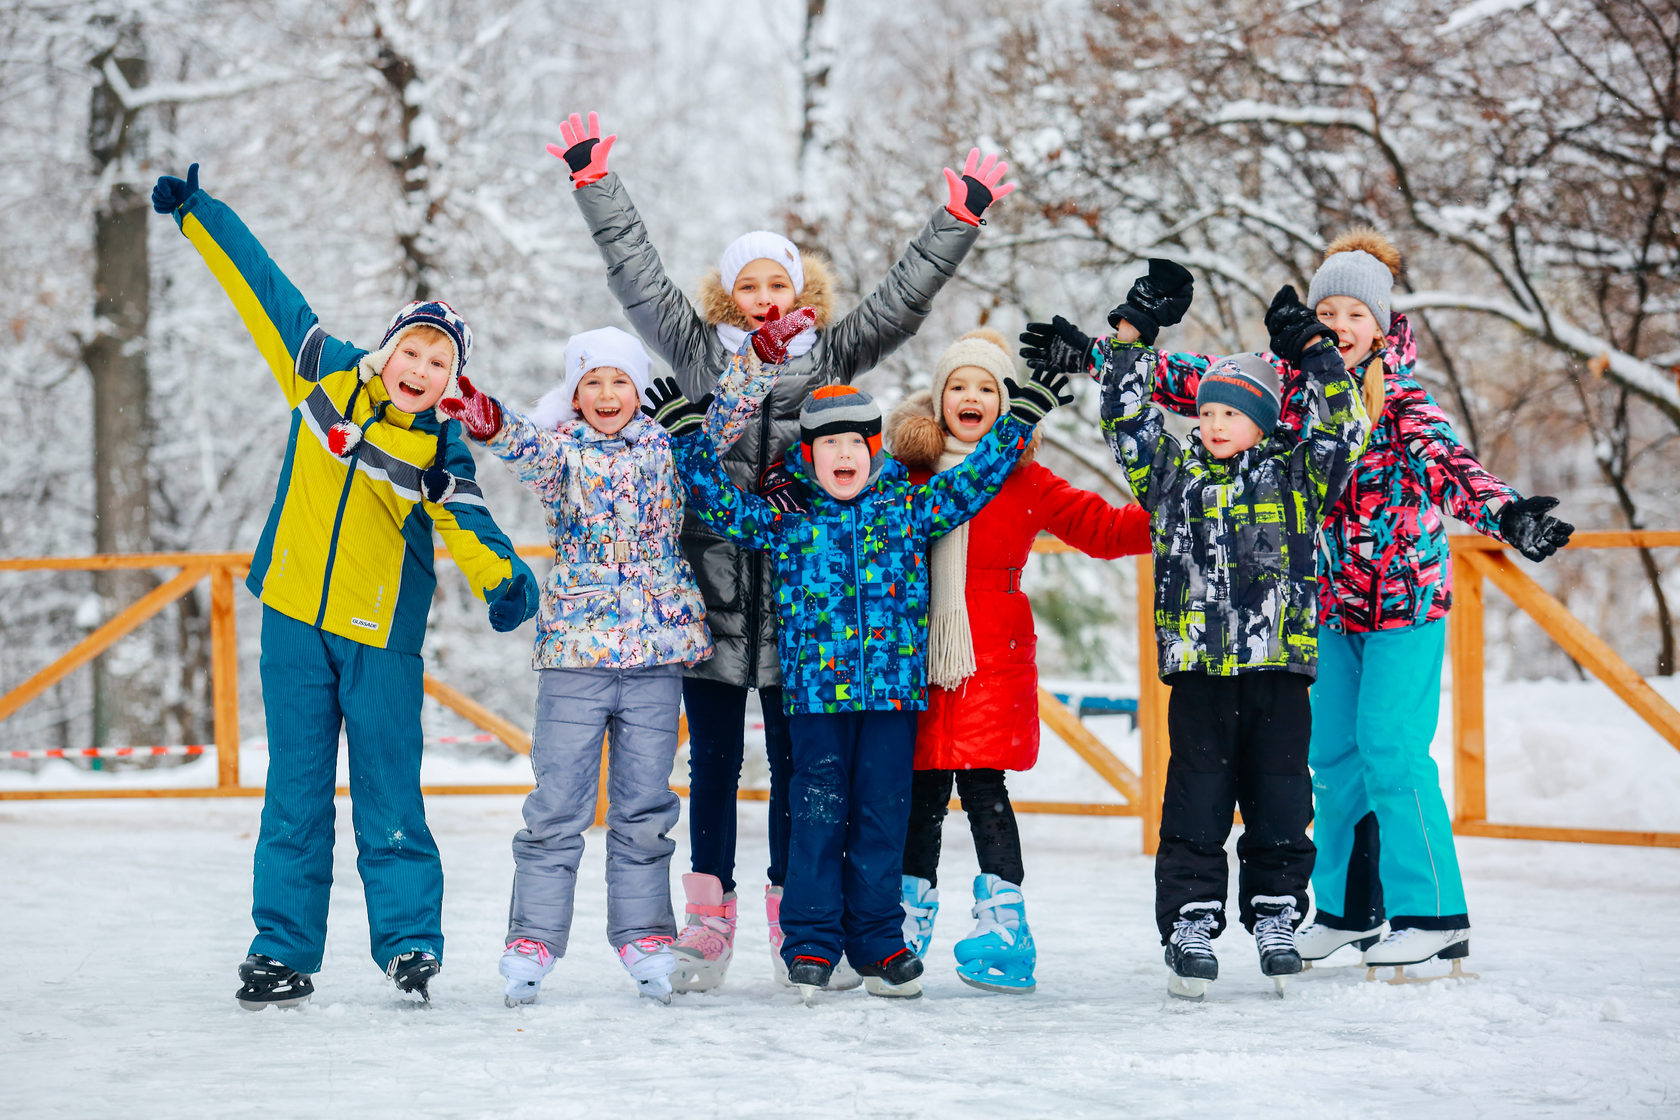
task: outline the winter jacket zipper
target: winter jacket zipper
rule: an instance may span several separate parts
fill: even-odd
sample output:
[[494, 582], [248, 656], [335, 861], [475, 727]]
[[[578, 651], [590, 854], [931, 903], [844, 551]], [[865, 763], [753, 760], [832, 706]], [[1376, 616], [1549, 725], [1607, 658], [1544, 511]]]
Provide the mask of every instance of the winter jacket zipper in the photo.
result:
[[849, 506], [853, 557], [854, 564], [852, 573], [854, 610], [858, 634], [858, 656], [856, 676], [860, 689], [866, 691], [869, 683], [862, 678], [866, 668], [864, 630], [866, 621], [864, 616], [860, 558], [858, 547], [857, 506], [854, 504]]
[[347, 463], [347, 476], [342, 489], [328, 548], [325, 568], [323, 573], [320, 603], [314, 626], [318, 629], [323, 627], [328, 604], [331, 578], [336, 559], [337, 546], [350, 490], [356, 476], [358, 463], [361, 451], [366, 445], [366, 430], [381, 418], [387, 402], [381, 402], [375, 406], [374, 415], [362, 430], [362, 436]]
[[[759, 632], [761, 617], [760, 603], [762, 592], [764, 552], [754, 549], [749, 554], [749, 595], [745, 632], [747, 637], [748, 655], [746, 674], [746, 687], [750, 689], [758, 686], [758, 668], [761, 639]], [[759, 443], [756, 461], [755, 486], [763, 479], [768, 463], [768, 450], [771, 433], [770, 425], [772, 391], [766, 397], [759, 409]]]

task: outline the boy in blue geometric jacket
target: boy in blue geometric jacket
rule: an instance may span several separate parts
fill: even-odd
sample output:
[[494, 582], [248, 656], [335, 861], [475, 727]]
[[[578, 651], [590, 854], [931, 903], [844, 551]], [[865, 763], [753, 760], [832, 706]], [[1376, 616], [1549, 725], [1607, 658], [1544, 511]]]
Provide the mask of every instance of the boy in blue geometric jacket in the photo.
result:
[[153, 188], [153, 209], [173, 217], [228, 294], [285, 395], [292, 419], [274, 501], [246, 585], [264, 602], [261, 669], [270, 756], [262, 820], [255, 856], [253, 916], [258, 932], [239, 971], [243, 985], [236, 996], [243, 1007], [292, 1006], [308, 999], [323, 955], [332, 864], [335, 772], [341, 724], [347, 735], [353, 819], [374, 959], [402, 990], [426, 996], [426, 983], [441, 969], [442, 866], [426, 822], [420, 786], [423, 637], [435, 585], [432, 533], [435, 528], [499, 631], [513, 630], [537, 611], [536, 581], [488, 513], [458, 426], [435, 415], [434, 404], [454, 386], [471, 350], [467, 323], [441, 301], [411, 303], [396, 314], [375, 352], [326, 335], [306, 302], [232, 210], [198, 188], [196, 163], [185, 180], [164, 175]]
[[875, 996], [918, 997], [922, 963], [904, 943], [900, 885], [917, 714], [925, 706], [929, 544], [977, 514], [1005, 481], [1044, 414], [1071, 399], [1065, 376], [1048, 373], [1009, 388], [1012, 406], [961, 465], [913, 486], [903, 465], [883, 454], [881, 409], [867, 394], [850, 386], [830, 385], [815, 390], [800, 412], [800, 440], [787, 455], [788, 471], [813, 485], [806, 510], [787, 512], [729, 482], [700, 426], [705, 407], [688, 402], [671, 379], [650, 392], [655, 417], [671, 432], [673, 453], [695, 513], [716, 533], [769, 553], [777, 573], [778, 643], [793, 750], [790, 851], [780, 915], [785, 938], [780, 952], [790, 978], [807, 1000], [828, 982], [843, 952]]

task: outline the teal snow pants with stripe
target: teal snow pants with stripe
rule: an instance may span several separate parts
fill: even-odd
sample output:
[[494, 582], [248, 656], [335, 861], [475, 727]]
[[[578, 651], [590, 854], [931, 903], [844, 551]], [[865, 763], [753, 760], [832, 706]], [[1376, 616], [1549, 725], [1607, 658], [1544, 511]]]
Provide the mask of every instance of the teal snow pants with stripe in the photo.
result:
[[1312, 689], [1312, 731], [1309, 754], [1314, 794], [1314, 841], [1319, 852], [1312, 879], [1318, 921], [1336, 928], [1359, 930], [1373, 928], [1387, 918], [1393, 928], [1454, 929], [1468, 927], [1467, 907], [1447, 809], [1440, 789], [1438, 769], [1428, 753], [1438, 720], [1446, 622], [1442, 619], [1411, 627], [1345, 635], [1323, 626], [1319, 631], [1318, 677]]
[[426, 823], [420, 788], [422, 657], [363, 645], [293, 619], [264, 606], [261, 665], [269, 754], [265, 800], [255, 855], [253, 916], [258, 932], [249, 951], [276, 959], [303, 973], [317, 972], [324, 952], [335, 830], [334, 790], [341, 723], [347, 738], [352, 817], [370, 929], [372, 957], [382, 967], [400, 953], [421, 949], [442, 957], [442, 874], [439, 853]]

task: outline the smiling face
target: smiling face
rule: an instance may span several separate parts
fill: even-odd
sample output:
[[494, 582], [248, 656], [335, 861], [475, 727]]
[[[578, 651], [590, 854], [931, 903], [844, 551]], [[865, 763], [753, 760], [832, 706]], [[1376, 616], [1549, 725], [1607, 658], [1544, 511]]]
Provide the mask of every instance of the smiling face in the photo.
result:
[[992, 374], [976, 366], [962, 366], [954, 370], [948, 377], [942, 399], [942, 414], [946, 430], [963, 442], [974, 443], [990, 431], [1000, 412], [1001, 397], [997, 383]]
[[820, 437], [812, 443], [812, 460], [813, 472], [820, 486], [834, 498], [844, 501], [857, 496], [868, 484], [872, 455], [868, 443], [859, 432], [841, 432]]
[[1228, 459], [1256, 445], [1263, 435], [1259, 427], [1245, 414], [1227, 405], [1209, 402], [1198, 410], [1201, 440], [1208, 451], [1215, 459]]
[[585, 372], [578, 384], [574, 394], [573, 405], [588, 424], [603, 434], [612, 435], [624, 428], [638, 413], [639, 395], [633, 380], [627, 372], [615, 367], [598, 367]]
[[399, 339], [395, 350], [382, 367], [380, 378], [394, 406], [405, 413], [417, 414], [433, 407], [442, 396], [448, 384], [454, 366], [454, 343], [442, 332], [426, 326], [408, 330]]
[[1352, 369], [1363, 362], [1372, 353], [1380, 332], [1378, 324], [1368, 307], [1362, 302], [1349, 296], [1329, 296], [1319, 302], [1315, 310], [1319, 321], [1331, 327], [1337, 335], [1338, 347], [1346, 368]]
[[747, 263], [736, 276], [731, 294], [738, 308], [751, 321], [753, 330], [762, 325], [769, 310], [773, 306], [787, 312], [797, 297], [787, 270], [781, 265], [767, 258], [759, 258]]

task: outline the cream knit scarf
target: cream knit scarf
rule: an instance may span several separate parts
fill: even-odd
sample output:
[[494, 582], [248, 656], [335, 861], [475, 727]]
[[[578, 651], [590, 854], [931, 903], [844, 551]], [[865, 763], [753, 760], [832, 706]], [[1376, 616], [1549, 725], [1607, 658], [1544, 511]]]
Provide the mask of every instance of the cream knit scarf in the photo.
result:
[[[931, 598], [928, 667], [928, 682], [943, 688], [955, 689], [977, 670], [966, 600], [967, 562], [970, 523], [966, 522], [934, 542], [930, 550], [931, 580]], [[977, 445], [961, 441], [947, 432], [944, 452], [938, 462], [938, 471], [944, 471], [962, 462]]]

